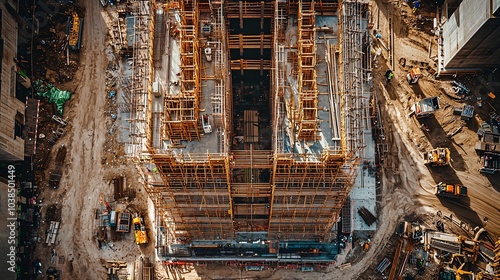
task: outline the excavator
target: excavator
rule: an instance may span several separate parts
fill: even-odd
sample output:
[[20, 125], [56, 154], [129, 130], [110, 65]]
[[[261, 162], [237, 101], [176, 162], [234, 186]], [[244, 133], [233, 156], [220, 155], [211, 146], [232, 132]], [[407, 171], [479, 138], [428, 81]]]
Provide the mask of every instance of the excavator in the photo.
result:
[[70, 50], [79, 50], [81, 46], [81, 42], [83, 25], [83, 18], [80, 18], [78, 14], [74, 11], [70, 14], [72, 15], [68, 17], [68, 26], [67, 30], [68, 36], [68, 46]]
[[466, 280], [470, 280], [474, 279], [472, 271], [468, 271], [463, 268], [466, 264], [465, 260], [465, 256], [461, 254], [453, 254], [451, 260], [451, 261], [447, 264], [452, 265], [454, 262], [460, 264], [457, 269], [449, 268], [441, 268], [439, 274], [438, 279], [447, 279]]

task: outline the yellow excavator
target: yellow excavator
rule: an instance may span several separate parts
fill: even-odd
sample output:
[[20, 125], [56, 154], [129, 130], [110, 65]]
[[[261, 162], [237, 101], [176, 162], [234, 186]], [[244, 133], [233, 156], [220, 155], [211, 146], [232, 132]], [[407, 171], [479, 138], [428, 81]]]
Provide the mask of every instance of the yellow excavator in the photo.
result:
[[83, 25], [83, 18], [79, 18], [81, 17], [74, 11], [73, 11], [71, 16], [68, 19], [68, 46], [70, 50], [79, 50], [81, 46], [82, 31]]

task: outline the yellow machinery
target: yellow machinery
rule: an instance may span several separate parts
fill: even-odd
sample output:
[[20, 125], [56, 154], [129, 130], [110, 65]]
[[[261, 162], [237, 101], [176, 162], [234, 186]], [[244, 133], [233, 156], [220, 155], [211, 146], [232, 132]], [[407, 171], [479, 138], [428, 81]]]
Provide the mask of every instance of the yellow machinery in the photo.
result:
[[83, 24], [83, 18], [80, 18], [78, 14], [75, 12], [73, 12], [71, 17], [68, 18], [68, 45], [69, 49], [73, 50], [77, 50], [80, 49], [81, 45], [81, 39], [82, 33], [81, 35]]
[[135, 231], [135, 238], [136, 244], [140, 245], [141, 244], [147, 244], [148, 242], [147, 234], [146, 229], [144, 225], [144, 221], [142, 217], [141, 216], [137, 216], [133, 218], [133, 223]]
[[428, 166], [444, 166], [450, 164], [451, 160], [451, 154], [449, 149], [447, 148], [436, 148], [424, 154], [424, 164]]
[[448, 184], [441, 182], [436, 186], [436, 195], [441, 196], [453, 197], [456, 196], [467, 196], [467, 187], [463, 186], [459, 184]]
[[418, 82], [419, 78], [423, 76], [419, 68], [415, 68], [415, 67], [410, 70], [410, 71], [407, 75], [407, 80], [410, 84], [414, 84]]

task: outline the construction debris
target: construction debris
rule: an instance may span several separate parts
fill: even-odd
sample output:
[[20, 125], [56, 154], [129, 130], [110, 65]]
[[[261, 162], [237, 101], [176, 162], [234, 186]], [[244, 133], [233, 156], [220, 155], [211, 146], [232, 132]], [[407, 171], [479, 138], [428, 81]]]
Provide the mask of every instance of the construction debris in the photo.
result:
[[456, 81], [452, 81], [451, 83], [455, 92], [455, 94], [460, 95], [466, 95], [470, 94], [470, 91], [466, 86], [461, 83]]
[[358, 213], [362, 218], [368, 226], [376, 222], [377, 218], [367, 209], [363, 206], [359, 208], [358, 209]]
[[59, 188], [59, 184], [62, 174], [62, 168], [66, 154], [66, 146], [62, 145], [58, 150], [54, 163], [55, 163], [54, 169], [50, 172], [49, 181], [49, 186], [55, 189]]
[[55, 243], [57, 235], [59, 228], [60, 222], [55, 221], [51, 221], [50, 224], [47, 234], [46, 240], [46, 244], [49, 246], [53, 245]]

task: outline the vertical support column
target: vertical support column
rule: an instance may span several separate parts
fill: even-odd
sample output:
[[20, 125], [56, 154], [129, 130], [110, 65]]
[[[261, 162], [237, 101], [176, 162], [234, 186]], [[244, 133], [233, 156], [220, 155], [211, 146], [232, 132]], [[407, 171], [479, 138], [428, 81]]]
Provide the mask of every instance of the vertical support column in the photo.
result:
[[243, 1], [240, 0], [239, 3], [239, 13], [240, 25], [240, 29], [243, 29]]
[[243, 36], [242, 34], [239, 34], [239, 41], [240, 55], [243, 56], [244, 51], [243, 46], [244, 48], [243, 43], [244, 45]]
[[262, 1], [259, 3], [261, 4], [261, 8], [260, 23], [260, 28], [261, 30], [264, 29], [264, 21], [265, 7], [265, 3], [266, 2]]

